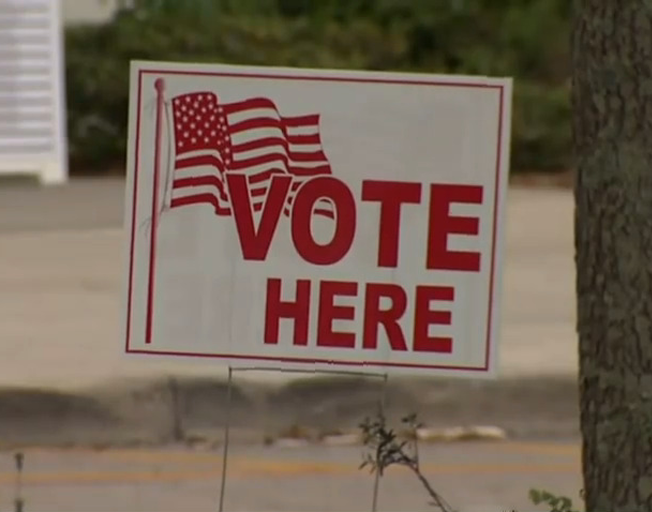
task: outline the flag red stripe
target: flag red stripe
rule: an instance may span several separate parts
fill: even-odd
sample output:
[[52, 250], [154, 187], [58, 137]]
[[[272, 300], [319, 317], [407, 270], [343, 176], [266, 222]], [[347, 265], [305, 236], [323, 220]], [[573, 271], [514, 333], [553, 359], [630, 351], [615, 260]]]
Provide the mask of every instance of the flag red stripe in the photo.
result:
[[[173, 189], [178, 190], [190, 187], [203, 186], [212, 186], [216, 188], [218, 192], [217, 200], [228, 201], [224, 189], [224, 185], [217, 177], [208, 175], [208, 176], [193, 177], [187, 178], [178, 178], [173, 181]], [[250, 192], [253, 197], [265, 196], [268, 191], [268, 183], [266, 183], [262, 186], [257, 188], [250, 188]], [[302, 183], [296, 182], [291, 185], [291, 189], [294, 193]], [[288, 198], [288, 204], [292, 203], [294, 198], [291, 194]], [[203, 194], [196, 194], [193, 196], [200, 196]], [[267, 178], [271, 178], [270, 174]], [[207, 193], [205, 193], [211, 195], [213, 194]]]
[[287, 142], [283, 139], [279, 137], [263, 137], [265, 138], [256, 139], [248, 142], [237, 144], [232, 145], [233, 152], [241, 152], [259, 149], [267, 147], [279, 145], [283, 145], [287, 148]]
[[[178, 178], [173, 181], [173, 189], [181, 189], [191, 187], [204, 186], [215, 187], [217, 191], [219, 199], [224, 201], [228, 201], [227, 195], [226, 195], [224, 183], [216, 176], [207, 175], [205, 176], [183, 178]], [[258, 188], [250, 188], [250, 192], [252, 196], [257, 197], [266, 195], [268, 188], [268, 183], [264, 183], [263, 186], [259, 186]], [[272, 176], [268, 176], [269, 179]]]
[[213, 194], [207, 193], [193, 195], [177, 198], [173, 198], [170, 205], [173, 208], [189, 205], [206, 203], [211, 204], [214, 208], [216, 215], [231, 215], [231, 210], [220, 205], [218, 197]]
[[203, 186], [211, 186], [217, 189], [220, 199], [224, 201], [228, 200], [224, 189], [224, 185], [220, 179], [215, 176], [207, 175], [195, 177], [178, 178], [173, 181], [173, 188], [177, 189], [181, 188]]
[[[269, 153], [264, 155], [233, 161], [230, 167], [231, 170], [240, 170], [254, 166], [269, 164], [275, 162], [283, 162], [290, 173], [301, 175], [313, 175], [325, 173], [330, 173], [330, 166], [324, 165], [314, 167], [292, 166], [290, 165], [288, 157], [286, 155], [279, 153]], [[302, 161], [314, 161], [306, 159]], [[296, 168], [296, 172], [292, 170]]]
[[287, 139], [289, 143], [297, 145], [306, 144], [321, 144], [321, 141], [319, 133], [314, 134], [298, 135], [286, 134]]
[[292, 151], [286, 140], [278, 137], [268, 137], [266, 138], [258, 139], [245, 143], [237, 144], [232, 146], [234, 157], [236, 152], [237, 153], [270, 147], [281, 146], [285, 149], [289, 158], [296, 162], [323, 162], [328, 160], [322, 150], [307, 152]]
[[[320, 133], [308, 134], [291, 134], [287, 133], [287, 129], [283, 122], [272, 118], [257, 117], [236, 122], [230, 125], [230, 133], [236, 134], [248, 131], [254, 129], [259, 129], [276, 128], [282, 131], [287, 141], [292, 144], [321, 144]], [[317, 131], [319, 126], [311, 126]]]
[[285, 133], [285, 128], [280, 120], [267, 117], [255, 117], [236, 122], [229, 125], [230, 134], [236, 134], [250, 130], [268, 128], [277, 128], [281, 130]]
[[[228, 201], [224, 184], [216, 176], [206, 175], [208, 176], [203, 176], [183, 178], [178, 178], [173, 181], [173, 189], [181, 189], [190, 187], [205, 186], [214, 187], [217, 189], [219, 200]], [[264, 183], [263, 186], [259, 186], [258, 188], [250, 188], [251, 195], [256, 197], [266, 195], [268, 188], [268, 183]]]
[[177, 159], [175, 163], [175, 169], [183, 169], [193, 167], [202, 166], [206, 165], [215, 167], [221, 174], [225, 171], [223, 162], [215, 156], [210, 154], [208, 155], [204, 155], [189, 157], [181, 159]]
[[[275, 119], [272, 117], [251, 117], [251, 118], [238, 121], [229, 125], [231, 133], [239, 133], [251, 130], [255, 130], [261, 128], [277, 128], [282, 131], [290, 140], [293, 137], [301, 137], [303, 134], [297, 134], [293, 135], [288, 133], [287, 130], [291, 126], [287, 124], [287, 119]], [[319, 129], [319, 125], [313, 124], [308, 125], [296, 125], [305, 128], [313, 128], [315, 131]], [[311, 136], [314, 134], [306, 134]]]
[[253, 109], [270, 109], [278, 112], [274, 102], [265, 98], [257, 97], [259, 98], [250, 98], [242, 101], [230, 103], [222, 105], [227, 114], [232, 114]]
[[291, 127], [300, 127], [308, 125], [317, 125], [319, 122], [319, 114], [312, 114], [300, 116], [291, 116], [285, 117], [281, 116], [274, 102], [266, 98], [252, 98], [242, 101], [222, 105], [226, 113], [231, 114], [239, 113], [247, 110], [260, 109], [269, 109], [275, 112], [285, 125]]
[[300, 127], [313, 126], [317, 127], [319, 123], [319, 114], [310, 114], [310, 115], [287, 117], [283, 117], [283, 124], [288, 127], [292, 127], [296, 128]]
[[[216, 215], [231, 215], [231, 208], [221, 206], [219, 199], [217, 196], [211, 193], [202, 193], [181, 197], [176, 197], [171, 200], [170, 207], [173, 208], [196, 204], [210, 204], [214, 207]], [[261, 211], [264, 203], [261, 200], [252, 204], [254, 211]]]
[[287, 127], [297, 127], [312, 128], [318, 131], [318, 124], [309, 123], [303, 124], [295, 124], [289, 123], [287, 118], [281, 119], [281, 120], [270, 117], [254, 117], [235, 122], [229, 125], [231, 134], [235, 134], [254, 129], [271, 128], [277, 128], [283, 131], [290, 142], [293, 142], [292, 137], [306, 137], [304, 136], [316, 137], [319, 141], [319, 134], [309, 134], [305, 135], [299, 134], [294, 135], [287, 133]]
[[[287, 139], [279, 137], [263, 137], [265, 138], [256, 139], [251, 141], [238, 144], [233, 144], [232, 148], [234, 152], [250, 151], [251, 150], [261, 149], [265, 147], [282, 146], [291, 154], [290, 149], [290, 144]], [[314, 153], [320, 153], [319, 159], [326, 160], [326, 157], [322, 150]], [[300, 152], [296, 154], [306, 154]]]
[[[242, 151], [234, 149], [233, 153], [234, 163], [247, 162], [255, 162], [259, 160], [264, 163], [271, 162], [275, 162], [280, 159], [285, 162], [293, 161], [300, 163], [316, 163], [326, 161], [326, 157], [322, 151], [297, 151], [299, 152], [292, 151], [284, 144], [287, 154], [275, 152], [270, 152], [263, 155], [254, 156], [242, 158], [238, 153], [242, 153]], [[259, 165], [255, 163], [251, 163], [247, 165]], [[232, 169], [238, 168], [232, 165]]]

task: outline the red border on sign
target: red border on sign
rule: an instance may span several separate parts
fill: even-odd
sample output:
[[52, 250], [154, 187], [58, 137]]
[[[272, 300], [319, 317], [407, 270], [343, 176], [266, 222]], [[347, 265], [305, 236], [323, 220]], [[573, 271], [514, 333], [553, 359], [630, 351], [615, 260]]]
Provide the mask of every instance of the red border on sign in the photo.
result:
[[[493, 308], [495, 279], [495, 259], [497, 239], [498, 207], [498, 196], [500, 188], [500, 169], [502, 164], [503, 124], [503, 114], [505, 86], [478, 83], [417, 80], [409, 80], [370, 78], [323, 77], [300, 75], [279, 75], [246, 73], [155, 70], [140, 70], [138, 76], [136, 134], [135, 139], [134, 181], [130, 243], [128, 294], [125, 353], [186, 357], [192, 357], [290, 363], [307, 364], [330, 364], [353, 367], [386, 367], [487, 372], [492, 354], [490, 341], [493, 321], [492, 312]], [[142, 81], [145, 74], [161, 76], [169, 75], [212, 76], [270, 79], [286, 79], [307, 81], [369, 83], [453, 87], [497, 90], [499, 97], [498, 130], [496, 158], [491, 263], [489, 282], [487, 329], [484, 366], [431, 365], [425, 364], [382, 362], [367, 362], [327, 359], [263, 356], [234, 355], [175, 351], [162, 351], [138, 349], [132, 349], [130, 345], [132, 312], [134, 260], [134, 253], [136, 224], [138, 180], [140, 161], [139, 151], [141, 131]], [[152, 306], [153, 299], [152, 286], [148, 286], [148, 308]], [[150, 265], [156, 257], [155, 251], [150, 251]]]

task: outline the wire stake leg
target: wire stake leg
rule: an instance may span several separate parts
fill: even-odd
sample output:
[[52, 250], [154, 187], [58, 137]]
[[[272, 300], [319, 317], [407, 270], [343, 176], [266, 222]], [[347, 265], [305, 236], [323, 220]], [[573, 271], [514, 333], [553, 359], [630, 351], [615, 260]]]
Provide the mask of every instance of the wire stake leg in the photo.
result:
[[[375, 474], [374, 486], [372, 500], [372, 512], [377, 512], [378, 501], [378, 497], [380, 482], [380, 472], [376, 469]], [[385, 373], [383, 380], [381, 395], [380, 400], [380, 411], [383, 416], [385, 415], [385, 410], [387, 390], [388, 379], [388, 375]]]
[[221, 480], [221, 486], [219, 502], [219, 512], [223, 512], [224, 508], [224, 498], [226, 486], [227, 465], [231, 417], [232, 387], [233, 371], [230, 365], [228, 371], [227, 394], [227, 399], [225, 415], [224, 438]]

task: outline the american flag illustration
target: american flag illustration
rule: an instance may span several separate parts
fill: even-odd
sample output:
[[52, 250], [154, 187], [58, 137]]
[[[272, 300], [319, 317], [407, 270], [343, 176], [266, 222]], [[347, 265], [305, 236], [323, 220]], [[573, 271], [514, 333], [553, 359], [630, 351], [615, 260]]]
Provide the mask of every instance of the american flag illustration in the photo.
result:
[[[294, 195], [304, 181], [316, 176], [331, 174], [331, 167], [321, 145], [318, 114], [298, 116], [281, 116], [274, 102], [268, 98], [256, 97], [237, 102], [221, 104], [214, 92], [196, 92], [177, 96], [172, 99], [172, 111], [175, 155], [170, 204], [171, 208], [197, 204], [211, 204], [217, 215], [228, 216], [232, 214], [224, 173], [242, 173], [247, 176], [252, 204], [255, 212], [262, 209], [272, 176], [276, 174], [290, 175], [293, 179], [284, 214], [289, 215]], [[333, 218], [333, 211], [330, 202], [323, 200], [317, 204], [314, 212]]]

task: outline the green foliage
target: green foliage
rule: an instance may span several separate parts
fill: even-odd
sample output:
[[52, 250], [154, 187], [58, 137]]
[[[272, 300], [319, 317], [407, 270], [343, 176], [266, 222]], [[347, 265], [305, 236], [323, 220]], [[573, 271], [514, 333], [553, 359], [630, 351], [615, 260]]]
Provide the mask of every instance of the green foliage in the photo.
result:
[[550, 507], [550, 512], [580, 512], [573, 507], [572, 499], [566, 497], [562, 497], [556, 496], [546, 491], [531, 489], [529, 495], [530, 499], [534, 505], [544, 504]]
[[124, 166], [128, 99], [128, 68], [131, 59], [209, 62], [327, 68], [411, 71], [434, 73], [461, 73], [515, 77], [512, 162], [513, 170], [564, 170], [571, 167], [567, 55], [569, 0], [312, 0], [138, 0], [133, 10], [122, 9], [111, 22], [100, 26], [76, 26], [66, 29], [66, 69], [68, 96], [71, 169], [98, 172], [108, 167]]
[[367, 452], [363, 454], [363, 460], [358, 469], [369, 467], [372, 473], [377, 473], [381, 478], [389, 466], [401, 466], [412, 472], [420, 482], [427, 492], [431, 500], [428, 504], [444, 512], [456, 512], [433, 487], [421, 470], [418, 446], [418, 430], [422, 427], [417, 418], [417, 413], [411, 413], [400, 421], [407, 430], [409, 436], [409, 440], [401, 440], [395, 430], [387, 426], [386, 418], [380, 405], [374, 417], [368, 417], [359, 425]]
[[547, 86], [534, 82], [516, 81], [513, 100], [512, 133], [512, 167], [522, 171], [538, 170], [543, 171], [555, 171], [566, 170], [572, 167], [571, 156], [572, 152], [570, 118], [570, 89], [567, 85]]

